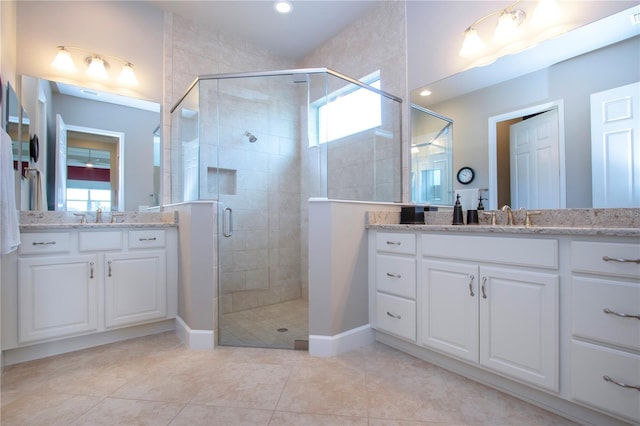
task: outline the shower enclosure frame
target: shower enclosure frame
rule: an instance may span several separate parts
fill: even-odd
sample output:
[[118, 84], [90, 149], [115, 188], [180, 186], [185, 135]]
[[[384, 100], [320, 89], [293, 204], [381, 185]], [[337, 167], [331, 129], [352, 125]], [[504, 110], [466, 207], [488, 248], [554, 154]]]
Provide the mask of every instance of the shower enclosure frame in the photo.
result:
[[[391, 115], [385, 119], [390, 120], [394, 125], [385, 131], [392, 133], [391, 142], [398, 145], [393, 150], [391, 161], [394, 165], [394, 175], [390, 192], [392, 195], [393, 199], [387, 199], [382, 201], [402, 202], [403, 173], [403, 157], [402, 134], [401, 130], [402, 122], [402, 100], [397, 97], [339, 72], [326, 68], [310, 68], [306, 69], [297, 69], [266, 71], [211, 74], [198, 76], [171, 109], [169, 113], [173, 114], [191, 94], [196, 95], [195, 101], [197, 118], [195, 120], [197, 127], [196, 132], [199, 146], [198, 150], [202, 150], [201, 146], [204, 137], [202, 133], [203, 126], [201, 120], [205, 117], [212, 118], [202, 111], [203, 95], [201, 91], [210, 90], [216, 100], [213, 109], [216, 116], [214, 120], [216, 128], [217, 135], [212, 138], [217, 139], [211, 146], [215, 146], [217, 150], [221, 149], [222, 137], [219, 133], [221, 124], [222, 126], [220, 115], [222, 102], [217, 99], [220, 95], [220, 86], [213, 87], [198, 87], [201, 83], [213, 80], [219, 83], [225, 80], [258, 78], [267, 77], [289, 76], [293, 77], [293, 83], [306, 82], [306, 105], [308, 114], [313, 103], [310, 98], [311, 92], [311, 75], [322, 75], [324, 80], [320, 83], [321, 94], [321, 98], [327, 99], [335, 93], [328, 93], [330, 84], [338, 82], [340, 80], [345, 83], [346, 87], [350, 85], [358, 86], [387, 99], [392, 101], [393, 107], [387, 111]], [[230, 218], [226, 216], [231, 213], [230, 207], [225, 207], [219, 187], [219, 182], [215, 184], [218, 185], [217, 195], [210, 198], [200, 198], [203, 196], [201, 180], [203, 175], [198, 174], [197, 195], [196, 199], [189, 198], [182, 201], [176, 201], [172, 199], [172, 203], [188, 201], [195, 201], [205, 199], [215, 200], [218, 207], [217, 220], [218, 224], [215, 228], [217, 231], [217, 254], [213, 262], [217, 264], [215, 276], [217, 290], [214, 290], [219, 302], [215, 305], [214, 317], [218, 319], [218, 324], [215, 328], [220, 330], [220, 326], [219, 322], [224, 311], [222, 307], [223, 292], [222, 271], [220, 265], [220, 258], [222, 251], [220, 247], [224, 235], [233, 233], [232, 229], [228, 229]], [[319, 181], [319, 186], [323, 188], [324, 195], [313, 195], [314, 190], [302, 191], [303, 199], [305, 194], [312, 197], [331, 198], [329, 189], [322, 185], [328, 185], [327, 181], [326, 158], [324, 164], [320, 164], [322, 161], [315, 163], [316, 159], [311, 159], [309, 164], [311, 169], [318, 168], [318, 170], [312, 170], [308, 172], [322, 175]], [[173, 157], [175, 154], [173, 147], [174, 132], [173, 127], [173, 116], [172, 119], [172, 147], [171, 151], [172, 159], [172, 174], [176, 173], [174, 169]], [[303, 227], [306, 220], [306, 212], [300, 212], [301, 215], [297, 226]], [[301, 147], [305, 147], [303, 132], [301, 130], [300, 133], [296, 138]], [[220, 158], [216, 157], [216, 174], [220, 169]], [[175, 183], [172, 176], [172, 186], [171, 193], [173, 199], [174, 187]], [[306, 80], [296, 80], [297, 75], [305, 76]], [[216, 340], [219, 344], [221, 333], [216, 332], [217, 336]], [[384, 133], [384, 126], [381, 125], [376, 128], [381, 128]], [[375, 151], [374, 145], [371, 145], [370, 150]], [[248, 128], [243, 135], [247, 138]], [[197, 161], [200, 163], [198, 167], [202, 167], [201, 159]], [[303, 262], [306, 261], [308, 266], [308, 259], [302, 258]], [[183, 194], [192, 194], [183, 190]], [[310, 137], [310, 145], [314, 142]], [[339, 80], [332, 80], [331, 77], [334, 77]], [[315, 80], [317, 84], [322, 80]], [[205, 104], [211, 100], [204, 100]], [[351, 199], [338, 197], [337, 199]], [[313, 184], [308, 182], [310, 188]], [[300, 115], [298, 121], [303, 117]], [[324, 155], [328, 156], [326, 150]], [[306, 130], [310, 131], [307, 125]], [[300, 156], [299, 161], [303, 162]], [[303, 238], [300, 242], [305, 242]], [[299, 121], [298, 126], [302, 125]], [[255, 142], [250, 139], [249, 142]], [[177, 173], [181, 173], [179, 169]], [[338, 84], [343, 87], [341, 83]], [[365, 200], [356, 199], [360, 201]]]

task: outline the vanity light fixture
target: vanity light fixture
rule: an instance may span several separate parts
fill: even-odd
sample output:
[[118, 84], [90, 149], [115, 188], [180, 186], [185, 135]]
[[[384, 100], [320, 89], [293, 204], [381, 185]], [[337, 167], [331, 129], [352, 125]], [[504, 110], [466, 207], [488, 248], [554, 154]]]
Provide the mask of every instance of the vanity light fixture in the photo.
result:
[[293, 8], [292, 3], [287, 0], [276, 0], [273, 5], [274, 8], [278, 13], [283, 14], [287, 14], [291, 12]]
[[117, 80], [120, 84], [128, 86], [137, 86], [138, 82], [131, 62], [125, 60], [115, 56], [95, 54], [88, 50], [71, 46], [57, 46], [58, 52], [52, 64], [56, 69], [69, 73], [76, 72], [76, 67], [70, 52], [70, 50], [76, 50], [82, 52], [82, 54], [91, 53], [84, 60], [87, 66], [87, 74], [93, 78], [100, 80], [105, 80], [109, 79], [109, 73], [110, 65], [105, 58], [107, 58], [123, 63], [122, 69]]
[[[508, 46], [504, 50], [508, 53], [513, 53], [517, 48], [521, 49], [523, 43], [515, 43], [521, 36], [522, 29], [527, 17], [525, 10], [515, 7], [523, 0], [517, 0], [504, 9], [493, 12], [473, 22], [464, 32], [464, 39], [459, 55], [465, 58], [474, 58], [479, 56], [486, 50], [487, 46], [480, 36], [477, 27], [484, 21], [492, 17], [498, 17], [492, 40], [497, 46], [492, 47], [494, 50], [499, 47], [512, 42], [513, 46]], [[558, 20], [560, 13], [556, 0], [539, 0], [533, 15], [533, 22], [536, 26], [541, 27], [548, 26]]]

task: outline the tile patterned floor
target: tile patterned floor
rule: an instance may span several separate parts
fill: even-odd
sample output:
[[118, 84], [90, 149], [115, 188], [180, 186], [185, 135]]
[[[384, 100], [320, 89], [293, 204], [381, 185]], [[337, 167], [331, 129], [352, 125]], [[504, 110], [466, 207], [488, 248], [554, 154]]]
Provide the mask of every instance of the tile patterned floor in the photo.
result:
[[1, 408], [0, 421], [2, 426], [25, 425], [225, 425], [367, 425], [371, 426], [410, 425], [568, 425], [573, 423], [543, 410], [378, 343], [334, 358], [314, 358], [304, 351], [253, 348], [220, 347], [212, 351], [193, 351], [184, 347], [174, 333], [164, 333], [7, 367], [2, 374]]
[[[219, 321], [220, 339], [220, 345], [278, 348], [287, 349], [294, 349], [294, 340], [308, 340], [308, 301], [303, 298], [290, 301], [223, 315]], [[284, 328], [288, 331], [277, 331]]]

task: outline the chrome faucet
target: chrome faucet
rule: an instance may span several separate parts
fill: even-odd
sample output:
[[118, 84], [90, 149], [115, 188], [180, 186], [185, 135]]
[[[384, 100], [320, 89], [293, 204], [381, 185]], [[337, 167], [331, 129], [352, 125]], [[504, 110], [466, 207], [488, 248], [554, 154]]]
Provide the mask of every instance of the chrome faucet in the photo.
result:
[[96, 212], [96, 218], [95, 223], [102, 223], [102, 209], [100, 208], [98, 208]]
[[514, 218], [511, 207], [508, 205], [504, 205], [501, 210], [507, 213], [507, 225], [515, 225]]

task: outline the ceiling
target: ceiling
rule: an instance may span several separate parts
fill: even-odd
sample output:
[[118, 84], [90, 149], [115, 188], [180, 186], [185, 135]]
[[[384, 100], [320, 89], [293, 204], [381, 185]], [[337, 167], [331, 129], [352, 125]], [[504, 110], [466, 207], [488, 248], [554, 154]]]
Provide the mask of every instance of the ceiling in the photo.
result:
[[360, 0], [310, 0], [300, 1], [292, 0], [293, 8], [292, 12], [286, 15], [278, 14], [273, 8], [273, 1], [269, 0], [256, 1], [246, 0], [224, 1], [169, 1], [147, 0], [164, 10], [178, 14], [206, 27], [215, 28], [221, 33], [231, 37], [249, 41], [281, 57], [293, 59], [302, 58], [323, 44], [373, 8], [378, 1]]

